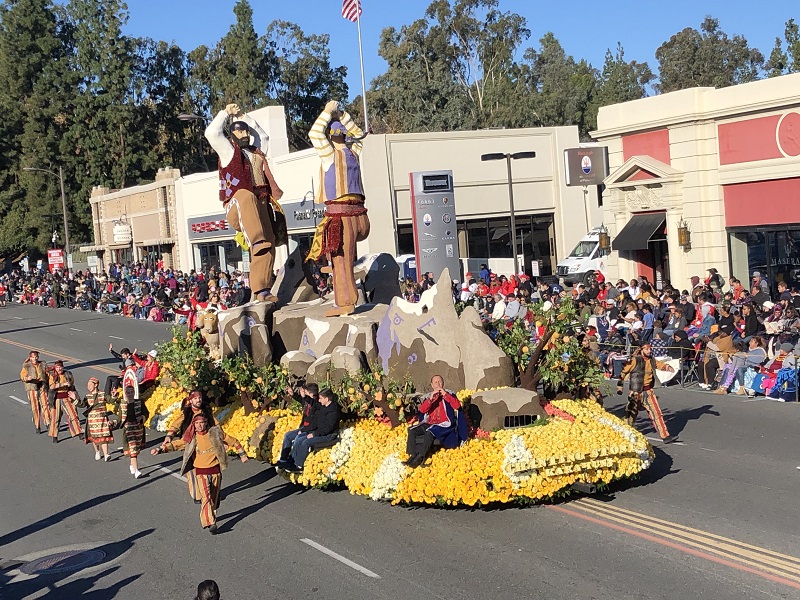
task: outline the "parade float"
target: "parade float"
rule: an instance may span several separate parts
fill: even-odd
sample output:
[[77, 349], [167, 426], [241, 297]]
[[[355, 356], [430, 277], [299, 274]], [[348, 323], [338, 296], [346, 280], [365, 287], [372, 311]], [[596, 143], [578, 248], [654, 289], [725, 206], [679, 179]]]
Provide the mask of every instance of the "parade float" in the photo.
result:
[[[599, 487], [639, 475], [655, 459], [652, 448], [642, 434], [602, 408], [596, 397], [603, 380], [599, 366], [583, 351], [573, 333], [574, 309], [568, 300], [560, 306], [536, 305], [533, 333], [520, 324], [488, 334], [473, 307], [453, 307], [448, 274], [443, 274], [437, 286], [425, 293], [419, 303], [411, 304], [394, 295], [388, 304], [365, 302], [352, 316], [325, 318], [325, 300], [294, 301], [283, 306], [262, 303], [236, 308], [219, 315], [220, 335], [208, 341], [201, 331], [174, 330], [174, 338], [158, 347], [165, 378], [146, 400], [150, 428], [165, 432], [177, 416], [189, 389], [200, 388], [213, 403], [216, 418], [226, 432], [240, 440], [249, 457], [273, 464], [278, 460], [283, 434], [299, 425], [301, 413], [286, 390], [303, 379], [334, 390], [345, 417], [335, 444], [312, 452], [300, 474], [281, 474], [298, 485], [321, 488], [345, 487], [350, 493], [397, 504], [480, 507], [496, 504], [542, 502], [568, 494], [579, 484]], [[455, 392], [470, 423], [470, 439], [456, 449], [436, 449], [418, 469], [405, 466], [407, 427], [433, 374], [444, 375], [445, 387]], [[386, 262], [378, 258], [363, 266], [362, 277], [380, 277]], [[284, 273], [278, 284], [290, 287], [292, 297], [303, 284]]]

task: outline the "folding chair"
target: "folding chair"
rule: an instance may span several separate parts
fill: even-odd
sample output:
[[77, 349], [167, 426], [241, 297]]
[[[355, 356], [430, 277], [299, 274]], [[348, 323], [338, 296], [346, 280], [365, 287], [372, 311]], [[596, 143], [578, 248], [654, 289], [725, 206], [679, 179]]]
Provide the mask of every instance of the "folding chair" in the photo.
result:
[[694, 346], [694, 353], [688, 359], [681, 362], [680, 382], [681, 388], [700, 383], [699, 369], [701, 368], [701, 362], [703, 355], [702, 344], [698, 342]]

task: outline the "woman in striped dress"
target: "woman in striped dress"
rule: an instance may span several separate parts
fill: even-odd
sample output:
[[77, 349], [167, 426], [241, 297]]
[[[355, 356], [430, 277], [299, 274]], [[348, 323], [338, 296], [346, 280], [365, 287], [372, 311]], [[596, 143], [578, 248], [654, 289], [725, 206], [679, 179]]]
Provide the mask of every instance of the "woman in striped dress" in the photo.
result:
[[87, 383], [88, 391], [85, 400], [88, 407], [84, 414], [86, 418], [85, 429], [85, 442], [93, 444], [95, 451], [95, 460], [101, 460], [101, 448], [105, 462], [109, 461], [108, 443], [113, 442], [113, 436], [108, 416], [104, 392], [98, 391], [100, 381], [93, 376]]
[[138, 383], [136, 375], [136, 369], [134, 361], [128, 357], [125, 361], [125, 369], [122, 380], [123, 396], [121, 403], [120, 423], [123, 429], [123, 447], [130, 459], [130, 472], [137, 479], [143, 475], [138, 468], [138, 455], [144, 446], [144, 419], [142, 411], [142, 403], [139, 397]]

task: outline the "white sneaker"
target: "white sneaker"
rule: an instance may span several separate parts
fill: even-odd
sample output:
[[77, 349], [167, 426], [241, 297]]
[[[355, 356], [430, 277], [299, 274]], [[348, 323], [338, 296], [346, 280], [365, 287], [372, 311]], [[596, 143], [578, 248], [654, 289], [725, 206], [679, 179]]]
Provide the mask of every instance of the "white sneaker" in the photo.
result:
[[101, 460], [101, 455], [100, 451], [96, 451], [95, 456], [95, 460], [97, 461]]
[[104, 461], [107, 462], [110, 460], [110, 456], [109, 455], [105, 455], [104, 457]]
[[142, 475], [142, 473], [138, 470], [136, 470], [133, 474], [136, 479], [140, 478]]
[[135, 470], [133, 466], [131, 465], [129, 465], [129, 469], [131, 474], [135, 474]]

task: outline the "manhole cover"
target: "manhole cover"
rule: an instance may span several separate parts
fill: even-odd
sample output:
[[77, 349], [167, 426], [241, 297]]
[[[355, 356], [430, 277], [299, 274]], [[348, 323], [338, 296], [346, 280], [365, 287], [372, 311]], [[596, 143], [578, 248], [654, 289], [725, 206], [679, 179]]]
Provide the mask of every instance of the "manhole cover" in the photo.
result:
[[106, 553], [100, 550], [95, 549], [81, 550], [62, 552], [42, 557], [29, 562], [18, 569], [23, 573], [28, 575], [53, 574], [80, 570], [99, 563], [105, 559]]

